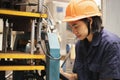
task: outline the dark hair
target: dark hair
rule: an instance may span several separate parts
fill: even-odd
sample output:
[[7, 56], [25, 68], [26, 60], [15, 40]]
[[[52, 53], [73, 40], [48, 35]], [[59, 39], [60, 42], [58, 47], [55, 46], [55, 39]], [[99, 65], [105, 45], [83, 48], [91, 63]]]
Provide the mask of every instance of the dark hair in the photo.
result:
[[[93, 21], [92, 24], [92, 31], [93, 33], [97, 32], [101, 32], [100, 31], [102, 27], [102, 20], [100, 16], [95, 16], [91, 17]], [[80, 20], [86, 23], [85, 24], [89, 27], [88, 28], [89, 33], [91, 31], [90, 28], [90, 20], [87, 18], [85, 18], [83, 19]]]
[[92, 26], [92, 32], [100, 32], [102, 28], [102, 20], [100, 16], [95, 16], [93, 17], [92, 18], [93, 21]]

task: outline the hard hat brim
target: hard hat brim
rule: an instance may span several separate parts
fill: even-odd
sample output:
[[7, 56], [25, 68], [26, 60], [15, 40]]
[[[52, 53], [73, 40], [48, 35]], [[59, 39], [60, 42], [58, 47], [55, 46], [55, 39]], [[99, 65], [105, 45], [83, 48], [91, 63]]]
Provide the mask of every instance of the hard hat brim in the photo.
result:
[[70, 22], [79, 20], [85, 18], [87, 18], [95, 16], [102, 16], [102, 14], [100, 13], [96, 13], [98, 14], [86, 15], [85, 15], [81, 17], [78, 16], [74, 17], [65, 17], [63, 20], [63, 22]]

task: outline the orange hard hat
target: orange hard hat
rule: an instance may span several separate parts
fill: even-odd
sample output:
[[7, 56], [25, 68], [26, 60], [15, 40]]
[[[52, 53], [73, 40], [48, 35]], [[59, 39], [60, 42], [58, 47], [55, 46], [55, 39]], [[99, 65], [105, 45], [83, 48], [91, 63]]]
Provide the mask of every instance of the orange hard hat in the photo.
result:
[[63, 21], [67, 22], [74, 21], [85, 18], [95, 16], [101, 16], [101, 14], [97, 5], [94, 0], [71, 0], [66, 9], [66, 13], [65, 17]]

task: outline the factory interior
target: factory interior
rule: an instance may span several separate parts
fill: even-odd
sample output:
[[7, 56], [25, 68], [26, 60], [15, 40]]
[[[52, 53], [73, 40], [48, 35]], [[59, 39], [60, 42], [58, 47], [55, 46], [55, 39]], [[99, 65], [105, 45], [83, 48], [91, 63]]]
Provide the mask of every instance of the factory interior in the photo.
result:
[[[77, 41], [76, 37], [72, 32], [67, 23], [62, 21], [64, 19], [65, 13], [66, 8], [70, 0], [0, 0], [0, 80], [65, 80], [60, 77], [60, 73], [59, 69], [62, 68], [65, 72], [72, 73], [72, 69], [74, 64], [75, 56], [75, 45]], [[112, 32], [113, 33], [114, 33], [120, 37], [120, 15], [119, 17], [120, 9], [119, 11], [120, 5], [119, 6], [120, 0], [95, 0], [102, 14], [102, 18], [103, 22], [102, 24], [107, 30]]]

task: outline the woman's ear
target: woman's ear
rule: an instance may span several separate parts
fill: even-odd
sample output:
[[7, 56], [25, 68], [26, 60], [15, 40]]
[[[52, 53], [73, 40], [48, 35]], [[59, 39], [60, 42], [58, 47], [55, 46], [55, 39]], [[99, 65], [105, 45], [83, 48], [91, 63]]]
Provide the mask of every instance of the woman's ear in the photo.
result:
[[88, 18], [90, 22], [91, 26], [93, 22], [92, 18]]

